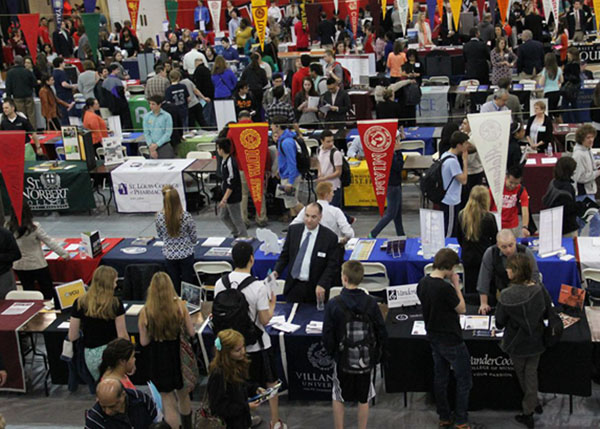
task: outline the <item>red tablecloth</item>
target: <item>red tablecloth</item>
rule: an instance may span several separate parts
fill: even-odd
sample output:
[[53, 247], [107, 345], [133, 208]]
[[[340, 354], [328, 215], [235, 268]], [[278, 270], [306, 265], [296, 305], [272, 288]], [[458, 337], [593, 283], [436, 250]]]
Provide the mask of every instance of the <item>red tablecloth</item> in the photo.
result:
[[76, 66], [80, 73], [83, 73], [84, 71], [82, 63], [79, 59], [75, 58], [65, 58], [65, 63], [68, 64]]
[[[533, 154], [528, 155], [528, 159], [536, 159], [536, 164], [526, 164], [523, 173], [523, 182], [529, 194], [530, 198], [529, 208], [531, 213], [538, 213], [543, 207], [541, 199], [546, 192], [549, 184], [553, 177], [553, 171], [555, 164], [555, 162], [548, 164], [542, 164], [542, 159], [549, 158], [544, 154]], [[553, 154], [556, 159], [560, 158], [561, 153]]]
[[5, 385], [0, 388], [0, 390], [20, 392], [26, 393], [25, 379], [23, 369], [23, 364], [21, 356], [20, 343], [17, 330], [25, 324], [43, 308], [44, 304], [40, 301], [32, 301], [35, 303], [23, 313], [16, 315], [2, 315], [2, 313], [15, 302], [33, 302], [27, 301], [0, 300], [0, 353], [8, 375], [8, 379]]
[[[53, 282], [68, 282], [81, 279], [88, 285], [91, 281], [94, 271], [98, 267], [103, 256], [118, 244], [123, 238], [103, 238], [103, 253], [94, 258], [87, 257], [83, 259], [79, 253], [69, 260], [60, 259], [47, 260], [52, 278]], [[79, 244], [82, 240], [75, 238], [71, 238], [63, 240], [67, 245], [72, 244]], [[46, 255], [46, 257], [53, 252], [49, 251]], [[71, 254], [79, 251], [70, 251]]]

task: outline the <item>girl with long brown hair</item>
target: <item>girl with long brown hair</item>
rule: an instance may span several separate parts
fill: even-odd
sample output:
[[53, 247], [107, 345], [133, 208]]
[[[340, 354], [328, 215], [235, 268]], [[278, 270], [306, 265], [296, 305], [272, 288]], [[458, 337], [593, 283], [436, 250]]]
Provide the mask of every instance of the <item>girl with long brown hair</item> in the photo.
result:
[[125, 309], [120, 299], [113, 294], [117, 283], [117, 273], [114, 268], [107, 266], [100, 266], [95, 270], [90, 287], [85, 295], [75, 300], [73, 304], [68, 335], [69, 341], [75, 341], [80, 337], [80, 329], [83, 333], [85, 363], [94, 380], [99, 380], [100, 376], [99, 369], [103, 353], [108, 343], [117, 337], [127, 339], [128, 335], [125, 323]]
[[215, 356], [209, 367], [209, 377], [207, 387], [208, 396], [211, 412], [222, 419], [225, 423], [227, 429], [248, 429], [252, 424], [250, 411], [258, 408], [259, 402], [248, 403], [248, 398], [254, 396], [259, 390], [258, 385], [248, 382], [250, 362], [246, 355], [244, 337], [238, 331], [227, 329], [219, 332], [215, 341]]
[[490, 204], [490, 196], [488, 188], [481, 185], [477, 185], [471, 189], [468, 201], [464, 209], [459, 212], [459, 225], [457, 237], [462, 249], [462, 260], [465, 271], [465, 293], [476, 293], [477, 280], [479, 275], [479, 270], [485, 250], [496, 243], [496, 237], [498, 230], [495, 218], [493, 214], [489, 212]]
[[179, 298], [168, 275], [163, 272], [158, 272], [152, 278], [147, 294], [146, 302], [139, 315], [138, 324], [140, 335], [140, 345], [149, 347], [148, 359], [151, 380], [155, 385], [161, 396], [164, 410], [165, 420], [172, 428], [179, 428], [181, 415], [181, 424], [184, 429], [191, 429], [191, 407], [189, 395], [189, 390], [184, 388], [181, 366], [180, 349], [180, 335], [187, 335], [191, 336], [195, 335], [194, 327], [184, 301]]
[[165, 185], [162, 190], [163, 198], [163, 210], [157, 213], [155, 223], [158, 237], [164, 244], [161, 251], [166, 259], [166, 270], [170, 277], [178, 294], [180, 293], [181, 280], [191, 283], [195, 283], [195, 276], [193, 268], [194, 260], [194, 248], [197, 242], [196, 225], [194, 220], [189, 212], [183, 210], [178, 191], [170, 185]]
[[228, 66], [223, 56], [218, 55], [215, 59], [211, 74], [211, 78], [215, 89], [214, 98], [217, 99], [226, 99], [231, 97], [233, 92], [236, 87], [238, 82], [237, 78], [233, 72]]

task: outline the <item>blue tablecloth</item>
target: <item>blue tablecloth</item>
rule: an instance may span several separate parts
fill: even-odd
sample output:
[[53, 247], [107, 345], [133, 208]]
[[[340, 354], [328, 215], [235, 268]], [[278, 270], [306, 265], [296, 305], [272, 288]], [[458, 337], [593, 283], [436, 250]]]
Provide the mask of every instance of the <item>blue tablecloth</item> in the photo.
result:
[[[405, 140], [423, 140], [425, 143], [425, 154], [429, 155], [435, 153], [437, 149], [435, 144], [434, 137], [435, 127], [409, 127], [404, 129], [405, 133]], [[346, 137], [347, 141], [351, 141], [354, 137], [359, 135], [357, 128], [352, 128], [348, 133]]]

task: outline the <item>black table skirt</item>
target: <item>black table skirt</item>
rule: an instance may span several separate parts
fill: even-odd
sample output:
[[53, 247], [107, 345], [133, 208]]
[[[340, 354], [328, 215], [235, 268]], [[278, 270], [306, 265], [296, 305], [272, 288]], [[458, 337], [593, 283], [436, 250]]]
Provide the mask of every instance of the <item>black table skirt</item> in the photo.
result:
[[[410, 335], [414, 320], [422, 320], [421, 308], [391, 309], [385, 321], [389, 336], [388, 343], [388, 358], [384, 366], [386, 393], [406, 392], [431, 392], [433, 384], [433, 361], [429, 344], [425, 337]], [[564, 331], [564, 335], [559, 344], [546, 350], [541, 358], [538, 371], [540, 392], [566, 394], [580, 396], [591, 396], [592, 346], [590, 332], [584, 313], [581, 320]], [[469, 406], [471, 410], [486, 408], [491, 409], [519, 409], [522, 396], [510, 359], [499, 347], [499, 339], [473, 337], [472, 331], [462, 331], [470, 353], [473, 375], [473, 387], [471, 391]], [[405, 315], [409, 319], [402, 321], [396, 319], [400, 315]], [[469, 308], [469, 314], [476, 314], [476, 308]], [[453, 392], [454, 388], [452, 382], [449, 387], [449, 392]]]

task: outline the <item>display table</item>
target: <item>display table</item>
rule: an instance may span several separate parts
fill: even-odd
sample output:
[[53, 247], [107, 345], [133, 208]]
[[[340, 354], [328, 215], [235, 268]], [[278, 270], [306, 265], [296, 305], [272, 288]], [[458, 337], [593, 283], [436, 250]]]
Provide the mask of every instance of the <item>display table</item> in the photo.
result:
[[[431, 350], [425, 336], [410, 335], [415, 320], [423, 320], [421, 307], [389, 309], [386, 321], [388, 336], [388, 352], [390, 357], [385, 364], [385, 389], [387, 393], [410, 392], [432, 392], [433, 364]], [[519, 409], [522, 396], [509, 356], [499, 348], [499, 338], [481, 337], [474, 337], [473, 331], [463, 331], [463, 336], [471, 356], [473, 386], [470, 393], [469, 408], [473, 410], [485, 408], [508, 409]], [[565, 330], [561, 340], [557, 345], [546, 350], [541, 358], [538, 371], [540, 392], [584, 396], [591, 396], [592, 345], [588, 323], [583, 312], [581, 320]], [[467, 314], [477, 314], [477, 307], [467, 306]]]
[[188, 137], [181, 141], [177, 148], [178, 156], [184, 159], [190, 151], [197, 151], [197, 145], [200, 143], [206, 144], [206, 147], [201, 149], [203, 151], [216, 152], [216, 145], [217, 133], [205, 133], [207, 134], [196, 135], [192, 137]]
[[587, 268], [597, 269], [600, 270], [600, 238], [596, 237], [576, 237], [578, 262], [580, 263], [580, 267], [582, 271]]
[[554, 161], [542, 161], [550, 157], [544, 154], [536, 153], [538, 154], [529, 154], [527, 158], [535, 161], [535, 163], [528, 163], [534, 161], [527, 161], [523, 170], [523, 178], [522, 183], [526, 188], [530, 198], [529, 205], [530, 213], [538, 213], [543, 208], [542, 199], [546, 192], [550, 183], [553, 178], [553, 171], [557, 161], [561, 157], [562, 153], [556, 153], [553, 155]]
[[[51, 161], [25, 161], [23, 196], [32, 211], [49, 211], [72, 212], [91, 210], [96, 207], [93, 195], [92, 186], [89, 173], [85, 161], [62, 161], [56, 168], [50, 168]], [[2, 196], [5, 207], [11, 207], [3, 180], [0, 181]]]
[[[436, 127], [422, 127], [410, 127], [404, 128], [405, 136], [404, 141], [419, 140], [423, 140], [425, 143], [425, 155], [433, 155], [437, 150], [435, 142], [436, 136]], [[357, 128], [353, 128], [347, 133], [346, 138], [347, 142], [349, 143], [359, 135]]]
[[448, 120], [449, 109], [448, 96], [449, 86], [429, 86], [427, 87], [421, 87], [422, 97], [416, 113], [417, 113], [416, 120], [418, 124], [422, 124], [426, 123], [431, 124], [445, 124]]
[[[84, 283], [89, 285], [92, 279], [93, 273], [100, 264], [103, 257], [122, 241], [122, 238], [102, 238], [102, 253], [94, 258], [87, 256], [82, 256], [77, 249], [69, 251], [71, 259], [67, 260], [50, 256], [55, 253], [52, 251], [47, 251], [45, 255], [53, 282], [63, 283], [82, 279]], [[68, 238], [63, 240], [66, 244], [65, 248], [69, 245], [79, 245], [82, 241], [77, 238]]]

